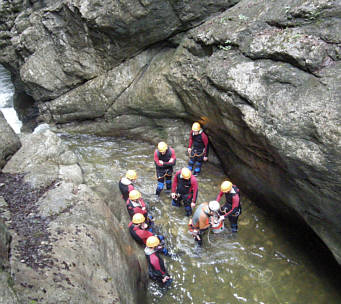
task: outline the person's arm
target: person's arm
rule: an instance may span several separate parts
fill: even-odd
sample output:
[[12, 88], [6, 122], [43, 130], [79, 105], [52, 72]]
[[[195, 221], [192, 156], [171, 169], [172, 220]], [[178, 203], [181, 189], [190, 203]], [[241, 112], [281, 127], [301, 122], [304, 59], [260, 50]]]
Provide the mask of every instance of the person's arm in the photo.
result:
[[225, 218], [226, 217], [231, 214], [232, 214], [232, 215], [238, 211], [239, 203], [239, 195], [237, 194], [232, 197], [232, 206], [231, 210], [227, 213], [225, 214]]
[[169, 161], [168, 162], [164, 162], [164, 164], [169, 165], [174, 165], [175, 163], [176, 158], [174, 149], [170, 148], [171, 153], [171, 157]]
[[134, 190], [134, 188], [133, 184], [129, 184], [128, 187], [128, 193], [133, 190]]
[[192, 134], [193, 133], [191, 130], [189, 140], [188, 150], [189, 149], [191, 148], [193, 143], [193, 139]]
[[193, 192], [193, 196], [192, 203], [196, 204], [197, 197], [198, 191], [198, 185], [196, 177], [192, 175], [191, 178], [191, 187]]
[[205, 148], [205, 152], [204, 157], [208, 158], [206, 157], [208, 157], [209, 149], [209, 144], [207, 135], [203, 132], [202, 131], [201, 135]]
[[216, 201], [220, 202], [220, 200], [224, 193], [221, 191], [220, 191], [216, 199]]
[[158, 152], [157, 148], [154, 152], [154, 161], [157, 166], [161, 167], [163, 164], [162, 162], [161, 164], [158, 156]]
[[177, 177], [179, 174], [179, 170], [174, 176], [172, 184], [172, 193], [176, 193], [177, 185]]

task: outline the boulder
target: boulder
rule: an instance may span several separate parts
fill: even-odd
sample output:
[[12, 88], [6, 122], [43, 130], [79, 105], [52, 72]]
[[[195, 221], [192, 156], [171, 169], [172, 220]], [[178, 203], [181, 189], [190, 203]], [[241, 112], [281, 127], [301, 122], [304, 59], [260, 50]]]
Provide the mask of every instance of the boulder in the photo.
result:
[[1, 111], [0, 112], [0, 169], [3, 168], [6, 163], [12, 156], [21, 146], [20, 140], [11, 127], [10, 127]]

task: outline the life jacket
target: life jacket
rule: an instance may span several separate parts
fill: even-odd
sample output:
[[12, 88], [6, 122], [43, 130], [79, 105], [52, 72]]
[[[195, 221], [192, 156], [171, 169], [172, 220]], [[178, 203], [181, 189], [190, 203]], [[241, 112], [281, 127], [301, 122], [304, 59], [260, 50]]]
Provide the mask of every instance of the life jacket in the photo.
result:
[[176, 191], [181, 194], [183, 195], [188, 194], [191, 186], [191, 179], [184, 179], [180, 177], [181, 175], [181, 173], [180, 172], [177, 176], [177, 187]]
[[126, 201], [129, 197], [129, 192], [134, 189], [134, 188], [131, 181], [125, 177], [123, 177], [119, 182], [119, 188], [123, 198]]

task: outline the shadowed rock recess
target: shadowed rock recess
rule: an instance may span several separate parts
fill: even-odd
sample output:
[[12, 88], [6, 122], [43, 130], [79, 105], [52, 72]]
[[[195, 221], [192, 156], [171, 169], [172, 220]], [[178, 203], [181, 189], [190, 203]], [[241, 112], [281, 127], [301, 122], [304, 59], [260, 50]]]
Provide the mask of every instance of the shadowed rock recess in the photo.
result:
[[67, 0], [59, 1], [0, 1], [1, 30], [0, 45], [0, 62], [12, 72], [17, 92], [32, 97], [36, 122], [47, 122], [64, 130], [94, 134], [136, 136], [148, 141], [168, 140], [173, 144], [185, 144], [185, 136], [176, 139], [175, 134], [183, 134], [193, 120], [199, 120], [204, 126], [227, 174], [254, 201], [269, 207], [290, 219], [303, 221], [312, 228], [332, 252], [337, 261], [341, 264], [341, 119], [341, 2], [329, 0], [182, 1], [178, 0], [160, 1], [92, 1]]

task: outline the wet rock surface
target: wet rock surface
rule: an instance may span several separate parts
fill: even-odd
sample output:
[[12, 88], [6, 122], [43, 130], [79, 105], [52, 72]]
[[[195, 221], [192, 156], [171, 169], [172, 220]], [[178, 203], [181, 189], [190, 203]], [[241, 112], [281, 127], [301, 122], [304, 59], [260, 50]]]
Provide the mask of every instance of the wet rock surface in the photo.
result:
[[46, 187], [41, 189], [34, 189], [29, 184], [24, 182], [24, 178], [22, 174], [16, 174], [0, 173], [0, 183], [5, 184], [0, 189], [0, 195], [4, 198], [8, 205], [8, 209], [11, 215], [11, 219], [8, 223], [10, 229], [14, 230], [20, 239], [18, 243], [16, 258], [30, 267], [36, 270], [48, 266], [52, 266], [53, 262], [50, 258], [50, 253], [52, 249], [50, 235], [47, 229], [53, 217], [43, 217], [39, 214], [37, 202], [41, 196], [54, 187], [57, 181]]
[[15, 152], [19, 149], [21, 145], [19, 137], [17, 135], [9, 125], [3, 115], [1, 111], [0, 112], [0, 169], [4, 167], [7, 162]]
[[[10, 160], [0, 177], [0, 194], [1, 200], [0, 215], [4, 220], [12, 237], [9, 263], [11, 276], [6, 273], [7, 279], [0, 280], [1, 288], [11, 295], [13, 290], [19, 302], [28, 303], [35, 301], [41, 303], [136, 303], [139, 295], [145, 293], [146, 275], [145, 258], [131, 239], [128, 232], [123, 227], [120, 220], [126, 224], [129, 217], [118, 220], [108, 206], [121, 205], [121, 198], [112, 196], [106, 202], [85, 184], [80, 183], [83, 177], [72, 178], [67, 174], [51, 175], [43, 168], [36, 165], [43, 163], [58, 173], [60, 168], [77, 168], [77, 157], [63, 145], [56, 135], [48, 129], [25, 136], [23, 146], [14, 158]], [[45, 148], [45, 143], [49, 143], [49, 148]], [[13, 283], [8, 286], [8, 279]], [[39, 179], [43, 176], [43, 182]]]

